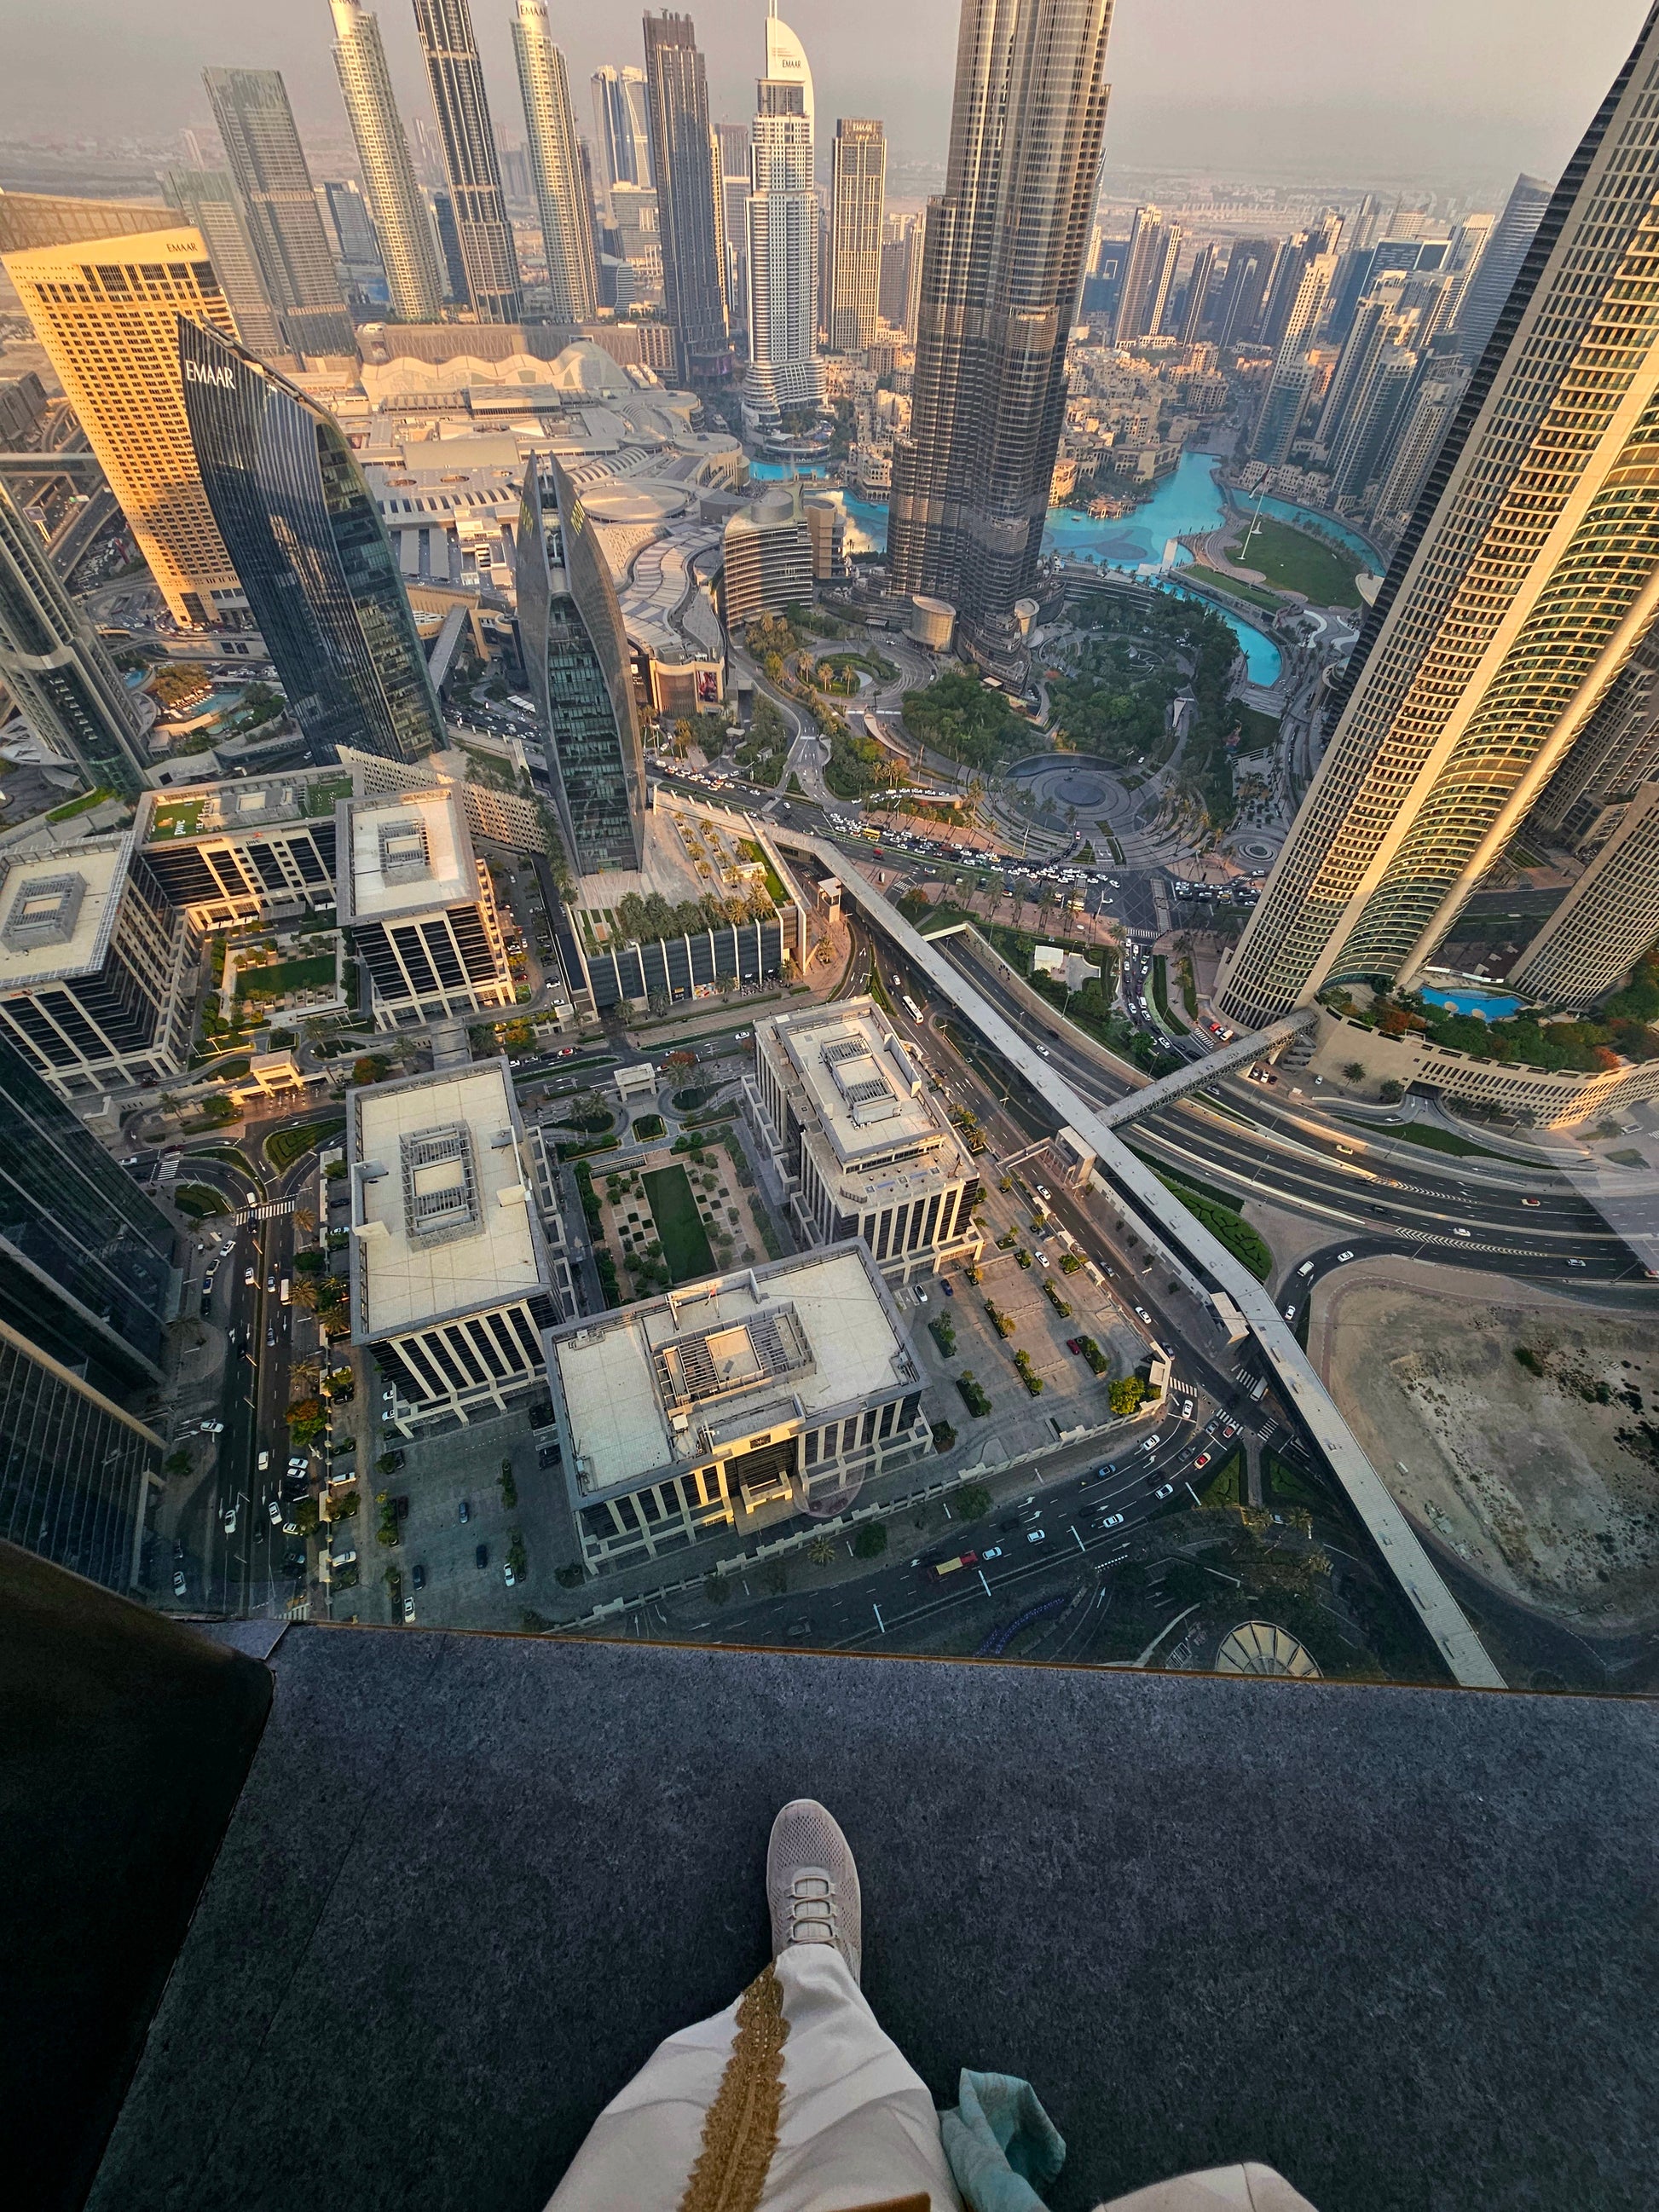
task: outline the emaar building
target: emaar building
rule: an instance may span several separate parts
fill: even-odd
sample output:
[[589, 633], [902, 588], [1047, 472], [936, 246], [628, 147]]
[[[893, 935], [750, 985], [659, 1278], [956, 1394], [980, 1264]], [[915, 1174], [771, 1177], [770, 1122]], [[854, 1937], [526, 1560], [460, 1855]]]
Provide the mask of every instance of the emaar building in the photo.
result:
[[549, 781], [573, 869], [581, 876], [609, 869], [639, 871], [643, 862], [646, 781], [626, 633], [608, 562], [567, 472], [556, 459], [533, 458], [526, 470], [516, 549], [517, 617], [520, 648], [543, 734]]
[[288, 381], [220, 333], [181, 318], [177, 326], [185, 412], [207, 499], [297, 720], [317, 761], [331, 760], [341, 744], [404, 762], [444, 744], [441, 709], [393, 552], [362, 471], [333, 419]]

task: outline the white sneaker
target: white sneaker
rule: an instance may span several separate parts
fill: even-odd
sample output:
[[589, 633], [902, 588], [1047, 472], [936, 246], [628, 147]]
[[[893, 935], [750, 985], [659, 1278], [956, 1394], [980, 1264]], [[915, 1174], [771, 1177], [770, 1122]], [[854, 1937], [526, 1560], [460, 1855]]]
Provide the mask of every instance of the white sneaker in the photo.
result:
[[861, 1956], [861, 1897], [856, 1866], [848, 1841], [833, 1816], [817, 1800], [799, 1799], [785, 1805], [775, 1817], [769, 1841], [767, 1866], [767, 1887], [775, 1960], [792, 1944], [830, 1943], [839, 1950], [856, 1980], [860, 1979]]

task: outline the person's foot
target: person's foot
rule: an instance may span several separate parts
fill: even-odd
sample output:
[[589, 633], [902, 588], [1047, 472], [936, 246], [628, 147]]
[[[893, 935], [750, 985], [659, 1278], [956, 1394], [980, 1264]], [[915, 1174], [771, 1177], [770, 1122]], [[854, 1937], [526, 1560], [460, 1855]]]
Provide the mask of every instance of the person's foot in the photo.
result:
[[767, 1887], [775, 1960], [793, 1944], [833, 1943], [859, 1981], [861, 1960], [861, 1900], [858, 1874], [849, 1844], [834, 1817], [817, 1800], [799, 1799], [783, 1806], [775, 1820], [768, 1849]]

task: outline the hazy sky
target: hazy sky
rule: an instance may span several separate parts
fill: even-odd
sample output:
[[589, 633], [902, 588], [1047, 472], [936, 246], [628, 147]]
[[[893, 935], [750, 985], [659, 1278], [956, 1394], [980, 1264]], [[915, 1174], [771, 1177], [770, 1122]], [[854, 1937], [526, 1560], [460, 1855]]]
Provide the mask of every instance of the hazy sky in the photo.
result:
[[[1114, 84], [1108, 162], [1408, 181], [1455, 187], [1528, 168], [1553, 174], [1603, 92], [1645, 15], [1642, 0], [1118, 0], [1109, 64]], [[304, 125], [342, 130], [325, 0], [0, 0], [0, 125], [22, 134], [154, 135], [208, 117], [198, 71], [208, 64], [280, 67]], [[787, 0], [782, 11], [804, 38], [816, 75], [822, 137], [840, 112], [884, 116], [896, 154], [926, 160], [944, 155], [959, 0]], [[553, 31], [570, 64], [579, 129], [592, 132], [586, 78], [598, 64], [641, 59], [640, 9], [605, 0], [550, 0]], [[761, 40], [763, 0], [705, 0], [691, 8], [708, 60], [716, 118], [748, 114]], [[472, 0], [498, 132], [522, 137], [508, 28], [512, 0]], [[426, 101], [410, 0], [382, 0], [377, 10], [407, 115]]]

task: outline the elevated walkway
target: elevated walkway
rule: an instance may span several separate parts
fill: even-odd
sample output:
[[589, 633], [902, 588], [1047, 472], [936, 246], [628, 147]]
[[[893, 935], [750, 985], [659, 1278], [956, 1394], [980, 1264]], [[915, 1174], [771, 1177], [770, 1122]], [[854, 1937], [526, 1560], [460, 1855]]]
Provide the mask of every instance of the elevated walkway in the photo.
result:
[[1299, 1008], [1262, 1030], [1241, 1036], [1179, 1070], [1151, 1082], [1122, 1100], [1098, 1109], [1101, 1121], [1108, 1127], [1119, 1127], [1158, 1109], [1190, 1091], [1201, 1089], [1226, 1073], [1274, 1052], [1283, 1043], [1318, 1022], [1317, 1008]]
[[[1015, 1031], [959, 970], [945, 959], [834, 847], [808, 835], [772, 823], [769, 832], [785, 848], [805, 851], [843, 884], [843, 902], [856, 905], [866, 923], [894, 944], [941, 999], [951, 1003], [1035, 1093], [1096, 1152], [1103, 1182], [1158, 1237], [1165, 1261], [1202, 1297], [1215, 1287], [1225, 1291], [1243, 1316], [1277, 1384], [1370, 1534], [1455, 1682], [1472, 1687], [1504, 1687], [1504, 1680], [1422, 1544], [1370, 1461], [1272, 1297], [1259, 1281], [1206, 1231], [1120, 1137], [1103, 1111], [1086, 1103], [1041, 1052]], [[732, 810], [693, 805], [691, 810], [732, 821], [744, 819]], [[1143, 1110], [1154, 1085], [1124, 1101]], [[1261, 1049], [1259, 1036], [1246, 1040], [1254, 1053]]]

